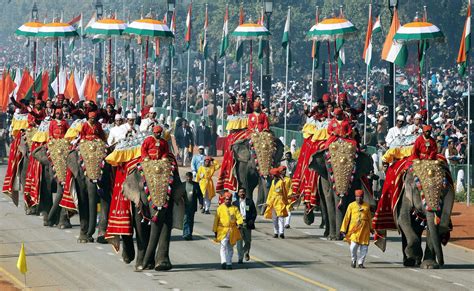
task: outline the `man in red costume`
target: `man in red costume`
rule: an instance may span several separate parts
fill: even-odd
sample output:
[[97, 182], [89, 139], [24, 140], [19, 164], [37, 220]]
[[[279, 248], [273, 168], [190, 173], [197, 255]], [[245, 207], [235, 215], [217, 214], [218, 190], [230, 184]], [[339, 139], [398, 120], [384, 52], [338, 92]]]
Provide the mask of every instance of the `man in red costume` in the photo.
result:
[[54, 115], [55, 119], [50, 122], [49, 127], [49, 138], [52, 139], [59, 139], [64, 138], [65, 135], [69, 127], [68, 123], [67, 122], [63, 117], [63, 113], [61, 109], [56, 109]]
[[97, 116], [97, 112], [96, 111], [92, 111], [88, 113], [88, 121], [83, 124], [79, 135], [81, 139], [82, 140], [86, 140], [91, 141], [95, 139], [100, 139], [106, 142], [106, 136], [102, 128], [101, 124], [99, 124], [96, 120]]
[[269, 129], [269, 125], [268, 118], [266, 114], [262, 112], [261, 105], [259, 101], [255, 101], [253, 105], [254, 109], [254, 112], [249, 114], [248, 117], [248, 130], [252, 132], [257, 132], [268, 131]]
[[237, 103], [236, 102], [236, 97], [232, 95], [230, 97], [230, 101], [227, 106], [226, 111], [228, 116], [231, 116], [240, 114], [240, 109]]
[[348, 102], [348, 96], [346, 92], [344, 92], [339, 94], [338, 99], [338, 103], [339, 105], [350, 119], [350, 121], [355, 120], [357, 120], [358, 115], [364, 112], [365, 110], [365, 104], [361, 104], [363, 105], [359, 108], [357, 109], [350, 107], [350, 106]]
[[153, 136], [148, 136], [150, 137], [145, 138], [141, 147], [141, 156], [142, 160], [148, 159], [155, 160], [168, 157], [169, 153], [169, 149], [168, 144], [161, 136], [163, 129], [161, 126], [153, 126]]
[[437, 158], [437, 145], [435, 140], [431, 136], [432, 127], [429, 125], [425, 125], [423, 128], [423, 135], [420, 135], [416, 140], [413, 149], [412, 156], [414, 159], [425, 160], [423, 159], [436, 160]]
[[334, 118], [329, 122], [327, 131], [330, 137], [327, 139], [325, 147], [327, 148], [330, 144], [340, 138], [344, 139], [344, 140], [352, 143], [356, 146], [356, 142], [352, 136], [352, 127], [348, 119], [345, 118], [343, 110], [340, 108], [336, 108], [334, 111], [335, 118]]

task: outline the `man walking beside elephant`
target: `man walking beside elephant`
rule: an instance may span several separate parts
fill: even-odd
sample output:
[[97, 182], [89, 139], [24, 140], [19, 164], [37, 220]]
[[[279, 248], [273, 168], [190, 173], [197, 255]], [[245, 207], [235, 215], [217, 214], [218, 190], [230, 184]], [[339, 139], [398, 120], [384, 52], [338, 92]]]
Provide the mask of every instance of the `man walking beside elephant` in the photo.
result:
[[257, 215], [256, 207], [252, 199], [246, 197], [246, 191], [244, 188], [240, 188], [238, 192], [239, 199], [233, 202], [233, 205], [239, 208], [240, 213], [243, 218], [243, 224], [240, 230], [241, 232], [242, 240], [237, 241], [238, 260], [239, 264], [243, 262], [243, 258], [247, 261], [251, 260], [249, 255], [251, 244], [251, 235], [252, 229], [255, 229], [255, 222]]
[[192, 240], [192, 236], [194, 223], [194, 216], [197, 209], [198, 201], [202, 209], [203, 207], [203, 196], [199, 184], [193, 181], [193, 173], [187, 171], [186, 176], [186, 181], [185, 186], [186, 190], [185, 201], [185, 211], [183, 227], [183, 238], [186, 240]]
[[211, 201], [216, 194], [216, 192], [212, 178], [214, 174], [221, 166], [211, 157], [207, 156], [204, 161], [204, 165], [199, 168], [196, 177], [196, 182], [198, 182], [200, 186], [202, 193], [204, 197], [204, 206], [203, 213], [210, 214], [209, 209], [210, 209]]

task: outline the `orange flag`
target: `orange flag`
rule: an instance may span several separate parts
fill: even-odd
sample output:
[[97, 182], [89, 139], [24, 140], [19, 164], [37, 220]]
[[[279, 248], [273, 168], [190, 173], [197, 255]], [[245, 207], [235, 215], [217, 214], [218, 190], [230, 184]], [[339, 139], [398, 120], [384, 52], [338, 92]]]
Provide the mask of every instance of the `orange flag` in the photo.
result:
[[97, 97], [97, 93], [101, 87], [101, 85], [96, 81], [95, 76], [90, 74], [90, 75], [87, 76], [87, 81], [85, 86], [84, 95], [87, 101], [92, 101], [96, 102]]
[[71, 73], [71, 75], [66, 85], [66, 87], [64, 93], [65, 97], [69, 98], [71, 101], [75, 103], [79, 101], [79, 97], [78, 90], [77, 90], [74, 78], [74, 73]]
[[29, 72], [26, 68], [23, 73], [22, 80], [21, 80], [17, 94], [17, 96], [16, 100], [19, 101], [23, 99], [31, 87], [34, 83], [34, 81]]
[[8, 108], [9, 98], [16, 86], [16, 85], [11, 78], [10, 74], [9, 73], [5, 71], [3, 75], [3, 77], [0, 84], [0, 108], [2, 112], [6, 112]]
[[41, 91], [43, 92], [43, 96], [42, 100], [45, 101], [47, 101], [49, 97], [49, 75], [47, 71], [44, 71], [42, 77], [42, 86]]

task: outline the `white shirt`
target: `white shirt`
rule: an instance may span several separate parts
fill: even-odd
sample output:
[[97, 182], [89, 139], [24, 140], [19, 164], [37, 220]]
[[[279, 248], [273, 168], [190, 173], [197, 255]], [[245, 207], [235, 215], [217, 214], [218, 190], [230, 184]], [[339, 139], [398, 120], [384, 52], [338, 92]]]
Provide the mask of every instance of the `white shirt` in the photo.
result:
[[126, 132], [122, 126], [122, 125], [118, 126], [115, 126], [111, 128], [107, 139], [107, 142], [109, 146], [119, 141], [120, 140], [125, 138], [127, 132]]
[[150, 118], [146, 118], [142, 120], [139, 128], [140, 132], [150, 131], [153, 129], [149, 127], [151, 125], [149, 124], [155, 123], [156, 125], [156, 122]]
[[239, 198], [240, 204], [239, 203], [240, 208], [240, 212], [244, 220], [246, 217], [246, 203], [245, 199], [243, 199]]
[[120, 126], [125, 133], [125, 136], [131, 128], [132, 130], [132, 136], [133, 136], [139, 132], [139, 128], [138, 126], [134, 124], [133, 127], [133, 130], [132, 127], [127, 123], [125, 123]]
[[396, 137], [411, 134], [409, 133], [408, 132], [408, 128], [405, 126], [404, 126], [400, 128], [396, 126], [390, 128], [385, 139], [386, 143], [390, 146], [390, 144], [394, 141]]

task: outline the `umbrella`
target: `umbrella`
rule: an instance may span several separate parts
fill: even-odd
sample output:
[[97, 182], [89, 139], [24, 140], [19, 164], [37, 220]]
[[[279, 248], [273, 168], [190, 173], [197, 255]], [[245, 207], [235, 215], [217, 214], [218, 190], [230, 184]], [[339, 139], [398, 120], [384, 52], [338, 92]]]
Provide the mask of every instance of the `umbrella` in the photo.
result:
[[[414, 21], [406, 24], [400, 27], [394, 37], [394, 40], [398, 42], [403, 43], [417, 42], [418, 46], [418, 59], [419, 63], [418, 68], [418, 91], [421, 105], [423, 105], [422, 93], [421, 70], [420, 65], [422, 57], [422, 54], [424, 54], [428, 47], [427, 42], [428, 40], [441, 41], [444, 39], [444, 35], [438, 27], [431, 23], [424, 21]], [[428, 102], [426, 102], [427, 110], [428, 108]], [[426, 101], [429, 98], [426, 96]], [[427, 90], [426, 94], [427, 96], [428, 92]]]
[[143, 108], [145, 97], [147, 63], [149, 42], [149, 38], [160, 38], [165, 39], [174, 38], [174, 35], [166, 24], [161, 21], [149, 18], [133, 21], [125, 30], [124, 33], [139, 36], [146, 37], [145, 59], [144, 66], [144, 74], [142, 88], [142, 97], [141, 104]]
[[253, 92], [253, 81], [252, 83], [253, 75], [253, 65], [252, 63], [253, 59], [252, 54], [253, 50], [252, 43], [253, 40], [268, 39], [271, 35], [267, 28], [260, 24], [248, 23], [243, 23], [237, 27], [231, 35], [239, 41], [248, 40], [250, 41], [250, 66], [249, 70], [250, 74], [249, 78], [250, 83], [249, 94], [248, 98], [251, 99]]
[[95, 37], [107, 39], [109, 40], [109, 56], [107, 72], [108, 93], [108, 97], [111, 98], [111, 70], [112, 64], [111, 66], [112, 58], [112, 36], [119, 36], [123, 33], [127, 26], [122, 20], [115, 19], [109, 18], [105, 18], [97, 21], [87, 28], [85, 32], [89, 35], [93, 35]]
[[[357, 28], [348, 20], [343, 17], [334, 17], [332, 18], [327, 18], [320, 22], [312, 26], [307, 34], [306, 38], [310, 40], [323, 41], [327, 41], [328, 53], [328, 57], [330, 80], [330, 91], [332, 95], [333, 84], [332, 86], [332, 67], [330, 47], [330, 41], [334, 41], [334, 46], [336, 51], [336, 39], [347, 39], [354, 36], [357, 32]], [[339, 85], [338, 66], [336, 61], [336, 81]], [[339, 93], [339, 86], [337, 86], [337, 93]], [[342, 10], [341, 13], [342, 16]]]
[[[25, 23], [16, 30], [15, 33], [17, 36], [30, 38], [28, 37], [36, 37], [39, 31], [39, 30], [43, 25], [42, 23], [38, 22], [28, 22], [26, 23]], [[36, 75], [36, 58], [37, 44], [36, 39], [33, 43], [33, 73], [35, 77]], [[34, 87], [33, 85], [33, 89], [34, 91]]]
[[[74, 37], [78, 36], [76, 29], [74, 27], [67, 23], [55, 22], [51, 22], [53, 23], [48, 23], [41, 26], [36, 37], [40, 38], [51, 39], [56, 41], [56, 74], [59, 79], [59, 44], [58, 42], [59, 38], [67, 38]], [[59, 94], [59, 82], [57, 82], [58, 90]]]
[[394, 40], [401, 42], [422, 41], [427, 40], [443, 40], [444, 36], [440, 29], [432, 23], [426, 22], [410, 22], [400, 27], [394, 37]]

